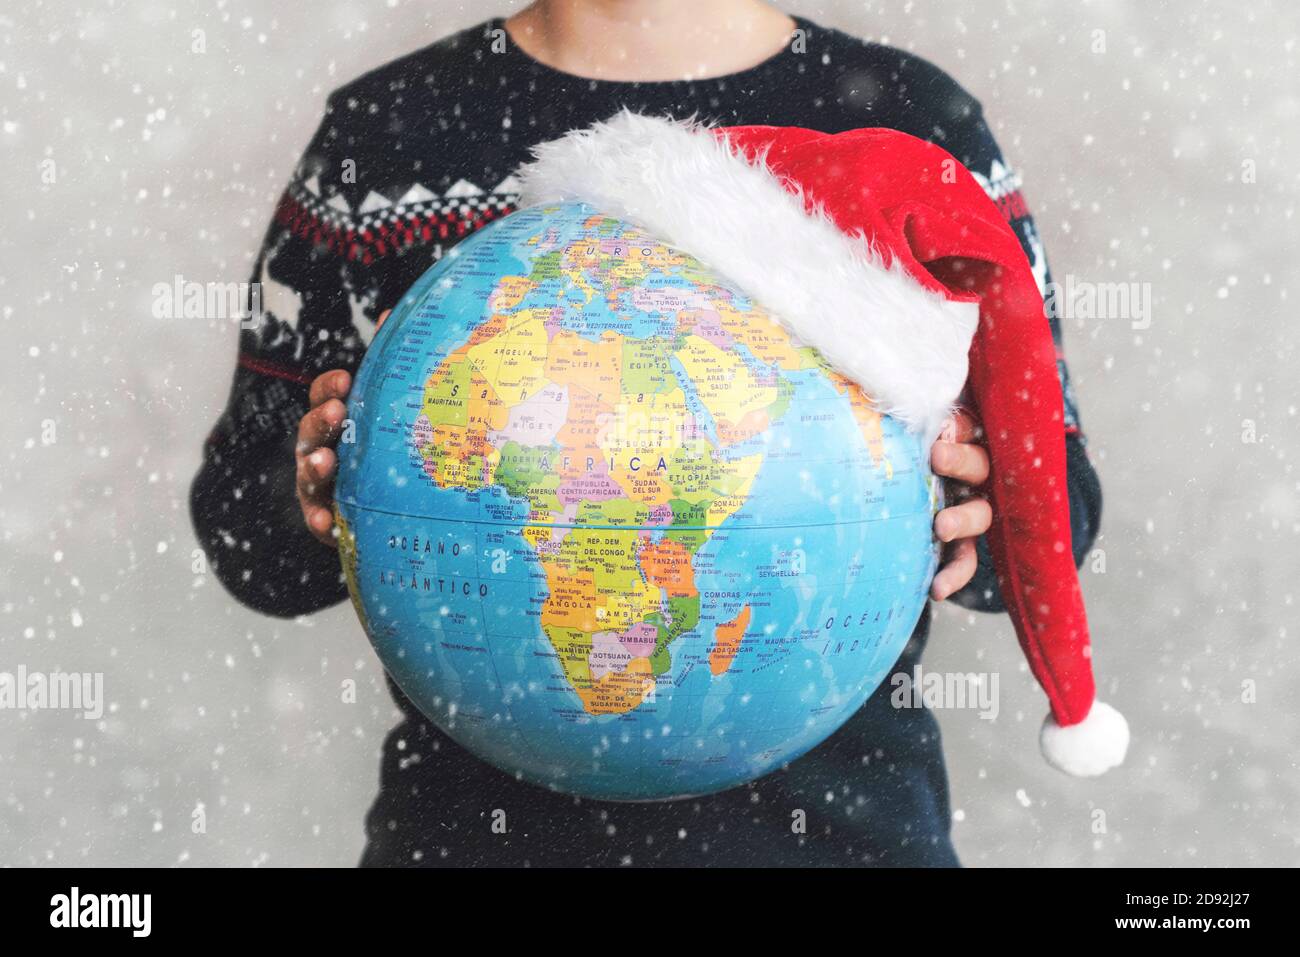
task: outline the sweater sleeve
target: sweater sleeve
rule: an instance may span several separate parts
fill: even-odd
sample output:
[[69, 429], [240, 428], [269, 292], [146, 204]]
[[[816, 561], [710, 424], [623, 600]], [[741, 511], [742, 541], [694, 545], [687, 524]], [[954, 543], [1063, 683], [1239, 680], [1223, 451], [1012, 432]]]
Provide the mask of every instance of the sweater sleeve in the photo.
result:
[[[1044, 293], [1051, 281], [1049, 265], [1033, 219], [1024, 199], [1019, 174], [1007, 163], [980, 109], [976, 107], [951, 129], [943, 145], [969, 168], [1002, 211], [1019, 238], [1041, 289]], [[1062, 333], [1058, 318], [1045, 308], [1045, 321], [1049, 323], [1057, 351], [1057, 369], [1064, 397], [1064, 440], [1066, 444], [1073, 553], [1076, 565], [1081, 565], [1098, 535], [1102, 501], [1100, 481], [1086, 451], [1086, 440], [1080, 426], [1077, 403], [1062, 347]], [[982, 537], [978, 543], [978, 570], [970, 583], [952, 598], [963, 607], [986, 611], [1004, 611], [988, 544]]]
[[320, 372], [337, 368], [356, 370], [375, 319], [373, 301], [358, 292], [356, 270], [348, 267], [346, 250], [329, 241], [328, 203], [339, 175], [333, 97], [324, 119], [282, 197], [261, 247], [252, 278], [260, 295], [260, 314], [252, 310], [240, 333], [237, 362], [228, 402], [206, 442], [201, 467], [191, 486], [191, 519], [214, 574], [236, 600], [266, 614], [288, 617], [320, 610], [347, 597], [336, 552], [312, 537], [304, 525], [296, 498], [294, 448], [298, 422], [308, 407], [308, 385]]

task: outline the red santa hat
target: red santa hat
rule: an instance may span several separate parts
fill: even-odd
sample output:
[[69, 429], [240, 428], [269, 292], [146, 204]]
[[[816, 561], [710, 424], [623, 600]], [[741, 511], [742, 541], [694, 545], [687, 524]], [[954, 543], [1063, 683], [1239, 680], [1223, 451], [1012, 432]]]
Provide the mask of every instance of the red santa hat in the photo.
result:
[[1001, 591], [1029, 665], [1052, 707], [1039, 738], [1049, 763], [1079, 777], [1100, 774], [1123, 761], [1130, 734], [1118, 711], [1096, 700], [1086, 615], [1072, 555], [1061, 386], [1041, 293], [1017, 237], [973, 176], [942, 148], [897, 131], [870, 128], [829, 135], [808, 129], [762, 126], [715, 128], [626, 112], [536, 148], [534, 161], [520, 170], [525, 205], [575, 199], [632, 222], [706, 263], [765, 306], [800, 342], [817, 348], [832, 365], [859, 384], [881, 409], [933, 442], [963, 394], [984, 427], [992, 474], [983, 491], [993, 508], [993, 525], [987, 535]]

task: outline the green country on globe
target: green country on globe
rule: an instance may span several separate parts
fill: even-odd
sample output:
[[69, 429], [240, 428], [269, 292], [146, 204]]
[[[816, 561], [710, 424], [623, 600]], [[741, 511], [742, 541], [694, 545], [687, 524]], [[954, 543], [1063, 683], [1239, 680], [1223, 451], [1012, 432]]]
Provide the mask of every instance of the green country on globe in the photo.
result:
[[938, 556], [931, 525], [942, 496], [921, 438], [873, 407], [869, 397], [810, 348], [801, 346], [758, 304], [693, 257], [583, 203], [518, 210], [463, 241], [423, 275], [375, 337], [352, 389], [336, 494], [341, 558], [356, 610], [384, 667], [414, 704], [452, 738], [500, 769], [538, 784], [594, 798], [643, 801], [709, 793], [744, 783], [797, 758], [839, 728], [888, 675], [923, 610]]

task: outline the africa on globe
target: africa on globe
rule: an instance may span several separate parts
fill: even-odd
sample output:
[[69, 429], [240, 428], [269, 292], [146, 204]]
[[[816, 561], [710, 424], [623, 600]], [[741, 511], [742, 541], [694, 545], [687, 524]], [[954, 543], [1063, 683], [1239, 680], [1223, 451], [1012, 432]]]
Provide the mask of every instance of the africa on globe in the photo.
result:
[[359, 372], [348, 405], [354, 440], [340, 444], [337, 510], [341, 555], [354, 606], [381, 661], [405, 694], [449, 736], [495, 766], [539, 785], [606, 800], [651, 800], [709, 793], [750, 781], [798, 757], [839, 728], [887, 676], [921, 615], [938, 557], [931, 524], [941, 499], [922, 438], [873, 408], [870, 398], [809, 347], [798, 344], [769, 313], [705, 265], [627, 222], [575, 201], [520, 210], [464, 240], [420, 279], [379, 331]]

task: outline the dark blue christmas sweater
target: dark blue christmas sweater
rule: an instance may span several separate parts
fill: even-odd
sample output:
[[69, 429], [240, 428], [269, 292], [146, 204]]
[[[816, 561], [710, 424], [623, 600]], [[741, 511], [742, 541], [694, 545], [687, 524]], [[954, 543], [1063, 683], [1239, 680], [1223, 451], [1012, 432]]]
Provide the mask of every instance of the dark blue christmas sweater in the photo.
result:
[[[797, 19], [790, 45], [750, 70], [713, 79], [634, 83], [583, 79], [548, 68], [514, 46], [499, 18], [470, 28], [368, 73], [330, 95], [325, 115], [277, 206], [251, 278], [260, 284], [262, 322], [241, 332], [230, 400], [211, 434], [190, 496], [194, 526], [217, 577], [239, 602], [273, 616], [294, 616], [321, 610], [348, 597], [337, 555], [306, 532], [296, 498], [293, 448], [311, 380], [326, 369], [357, 369], [379, 315], [456, 242], [516, 208], [515, 170], [535, 144], [607, 117], [621, 108], [735, 125], [791, 125], [833, 132], [863, 127], [893, 128], [940, 144], [972, 170], [1016, 231], [1042, 287], [1051, 281], [1045, 255], [1016, 172], [1000, 152], [978, 102], [940, 69], [915, 55]], [[422, 719], [394, 687], [395, 698], [409, 717], [386, 745], [381, 793], [369, 820], [371, 863], [696, 863], [702, 860], [735, 863], [952, 863], [942, 758], [932, 715], [881, 708], [878, 693], [848, 726], [786, 770], [726, 796], [656, 806], [574, 802], [515, 781], [478, 762]], [[1086, 454], [1056, 321], [1047, 317], [1058, 345], [1058, 368], [1064, 391], [1074, 554], [1080, 562], [1096, 537], [1101, 503], [1099, 482]], [[987, 551], [982, 547], [980, 572], [956, 599], [973, 608], [1001, 610]], [[802, 803], [829, 817], [794, 833], [782, 801]], [[922, 649], [930, 621], [926, 614], [898, 668], [910, 668]], [[818, 789], [852, 789], [859, 815], [848, 795], [832, 813]], [[488, 831], [493, 812], [514, 807], [514, 829]], [[683, 845], [679, 832], [711, 834]]]

